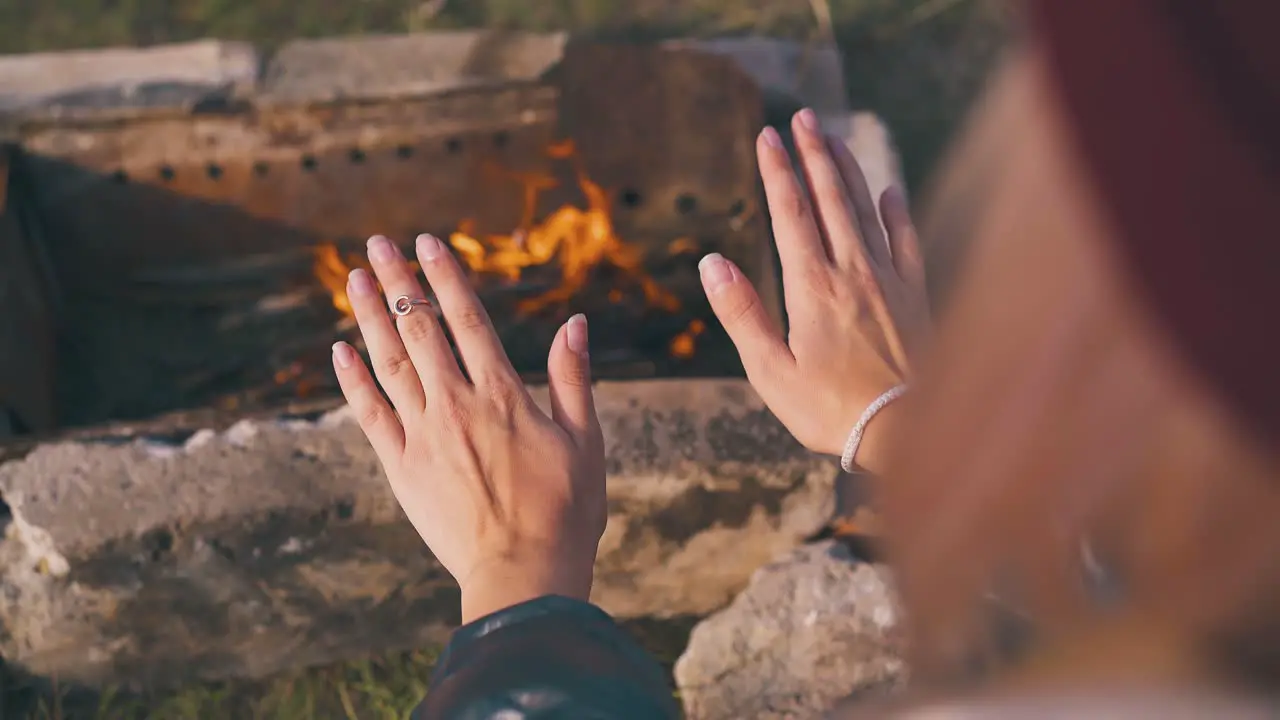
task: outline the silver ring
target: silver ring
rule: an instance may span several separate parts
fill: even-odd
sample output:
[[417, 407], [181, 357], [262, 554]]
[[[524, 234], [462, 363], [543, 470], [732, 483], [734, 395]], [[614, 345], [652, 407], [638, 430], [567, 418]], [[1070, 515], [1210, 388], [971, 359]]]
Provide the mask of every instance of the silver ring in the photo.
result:
[[431, 303], [429, 300], [420, 298], [412, 298], [409, 296], [405, 295], [399, 297], [393, 302], [391, 310], [393, 314], [399, 317], [403, 317], [412, 312], [414, 308], [421, 305], [430, 307]]

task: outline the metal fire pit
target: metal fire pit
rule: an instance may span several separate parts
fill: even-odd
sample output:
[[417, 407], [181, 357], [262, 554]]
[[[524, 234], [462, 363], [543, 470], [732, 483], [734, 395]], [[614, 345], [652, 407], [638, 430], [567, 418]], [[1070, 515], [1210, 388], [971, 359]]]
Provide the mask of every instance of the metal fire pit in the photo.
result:
[[[12, 201], [5, 217], [18, 217], [23, 244], [36, 256], [63, 341], [53, 410], [24, 398], [31, 426], [99, 423], [226, 401], [226, 388], [252, 387], [328, 364], [322, 355], [342, 327], [313, 303], [312, 250], [320, 242], [355, 251], [370, 234], [383, 233], [406, 245], [424, 230], [445, 236], [468, 218], [482, 231], [509, 233], [519, 221], [523, 190], [493, 170], [548, 174], [559, 172], [545, 150], [557, 139], [573, 138], [588, 176], [613, 193], [615, 226], [623, 238], [640, 246], [648, 266], [685, 306], [675, 315], [597, 310], [592, 352], [600, 375], [735, 375], [739, 370], [722, 334], [707, 329], [692, 361], [664, 362], [662, 347], [684, 325], [710, 317], [696, 280], [696, 259], [706, 251], [720, 251], [765, 285], [766, 300], [775, 306], [767, 229], [758, 206], [753, 144], [763, 117], [761, 91], [732, 59], [691, 49], [563, 43], [563, 38], [461, 34], [352, 41], [310, 41], [287, 46], [246, 90], [243, 82], [197, 91], [180, 83], [135, 84], [125, 102], [104, 102], [104, 93], [73, 92], [17, 115], [17, 150], [8, 170]], [[537, 381], [551, 335], [567, 310], [538, 322], [515, 322], [508, 302], [511, 291], [481, 287], [515, 363], [528, 378]], [[540, 209], [581, 201], [571, 180], [542, 198]]]

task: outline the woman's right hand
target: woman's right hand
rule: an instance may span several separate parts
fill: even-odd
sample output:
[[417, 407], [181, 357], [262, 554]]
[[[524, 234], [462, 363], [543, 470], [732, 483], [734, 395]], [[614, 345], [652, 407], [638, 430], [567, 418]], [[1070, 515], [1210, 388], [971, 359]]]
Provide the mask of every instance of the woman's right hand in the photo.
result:
[[[819, 453], [840, 454], [854, 424], [867, 407], [886, 390], [908, 381], [912, 362], [931, 332], [922, 258], [902, 191], [894, 187], [884, 193], [879, 203], [889, 235], [885, 237], [863, 173], [843, 141], [824, 135], [812, 110], [803, 110], [792, 120], [796, 141], [810, 193], [804, 193], [777, 131], [767, 127], [756, 141], [759, 161], [781, 265], [789, 332], [785, 339], [740, 269], [716, 253], [700, 262], [701, 277], [713, 309], [736, 346], [749, 379], [769, 408], [803, 445]], [[855, 462], [870, 473], [883, 471], [884, 437], [896, 417], [890, 405], [867, 428]]]

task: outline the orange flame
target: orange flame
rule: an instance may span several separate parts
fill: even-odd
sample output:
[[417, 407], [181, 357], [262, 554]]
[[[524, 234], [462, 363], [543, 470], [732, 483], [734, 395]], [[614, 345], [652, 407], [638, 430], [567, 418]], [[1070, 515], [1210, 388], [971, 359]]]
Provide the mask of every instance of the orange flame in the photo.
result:
[[475, 221], [466, 221], [450, 236], [450, 242], [464, 263], [474, 272], [496, 274], [513, 281], [519, 279], [526, 268], [544, 265], [558, 259], [562, 280], [557, 287], [539, 296], [520, 301], [517, 305], [519, 312], [530, 313], [570, 300], [588, 281], [592, 269], [604, 263], [614, 266], [639, 285], [650, 305], [670, 311], [680, 309], [679, 301], [644, 272], [642, 255], [638, 248], [623, 241], [614, 230], [608, 193], [588, 177], [576, 156], [573, 140], [566, 140], [547, 148], [548, 157], [573, 161], [579, 186], [586, 199], [587, 209], [564, 205], [539, 224], [534, 223], [539, 193], [557, 186], [555, 179], [545, 175], [513, 172], [508, 174], [523, 186], [524, 198], [522, 217], [519, 227], [509, 235], [475, 236]]
[[[369, 265], [362, 255], [353, 254], [343, 257], [335, 244], [325, 243], [315, 247], [313, 251], [314, 257], [313, 272], [316, 278], [330, 294], [334, 308], [345, 316], [350, 317], [354, 315], [346, 290], [347, 281], [350, 271], [358, 267], [371, 270]], [[421, 266], [415, 261], [410, 261], [411, 268], [417, 273]]]
[[[528, 314], [571, 300], [587, 283], [594, 268], [607, 263], [640, 288], [648, 305], [672, 312], [681, 308], [678, 299], [644, 272], [641, 249], [622, 240], [614, 228], [609, 194], [586, 175], [571, 139], [551, 145], [546, 152], [551, 159], [573, 162], [577, 182], [586, 200], [586, 209], [564, 204], [541, 222], [535, 222], [540, 193], [559, 186], [555, 177], [546, 174], [503, 171], [504, 175], [520, 184], [524, 192], [519, 226], [509, 235], [477, 235], [475, 220], [463, 220], [448, 240], [462, 262], [474, 273], [498, 275], [512, 282], [520, 280], [526, 268], [556, 263], [562, 277], [559, 285], [543, 294], [517, 302], [517, 311]], [[335, 244], [325, 243], [314, 248], [314, 275], [331, 296], [334, 308], [347, 317], [354, 316], [346, 291], [348, 275], [354, 267], [370, 268], [362, 254], [343, 255]], [[671, 342], [670, 351], [674, 357], [687, 358], [693, 356], [697, 338], [706, 326], [696, 319]], [[685, 237], [672, 242], [667, 249], [671, 255], [691, 251], [696, 246]], [[624, 299], [623, 289], [615, 287], [608, 291], [609, 302], [618, 303]], [[282, 371], [276, 379], [282, 384], [292, 379], [292, 371]]]

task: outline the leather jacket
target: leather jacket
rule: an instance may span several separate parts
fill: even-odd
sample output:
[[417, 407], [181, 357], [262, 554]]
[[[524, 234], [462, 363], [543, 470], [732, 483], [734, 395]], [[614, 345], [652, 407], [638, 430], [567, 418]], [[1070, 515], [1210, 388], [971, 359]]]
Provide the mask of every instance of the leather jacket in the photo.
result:
[[458, 628], [434, 671], [427, 695], [412, 716], [416, 720], [561, 720], [664, 720], [682, 715], [662, 668], [603, 611], [588, 603], [557, 596], [546, 596], [513, 606]]

